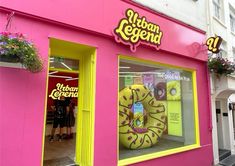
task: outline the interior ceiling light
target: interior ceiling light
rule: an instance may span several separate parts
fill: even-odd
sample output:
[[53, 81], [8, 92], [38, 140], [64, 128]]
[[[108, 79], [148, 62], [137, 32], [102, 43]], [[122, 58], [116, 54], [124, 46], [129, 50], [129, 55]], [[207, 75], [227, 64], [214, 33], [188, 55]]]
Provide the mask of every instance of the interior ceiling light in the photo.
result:
[[67, 69], [72, 70], [72, 69], [63, 62], [60, 62], [61, 64], [67, 68]]
[[69, 76], [65, 76], [55, 75], [49, 75], [49, 77], [64, 78], [67, 79], [73, 78]]
[[161, 72], [118, 72], [121, 74], [164, 74]]
[[50, 57], [50, 63], [53, 63], [54, 61], [54, 57]]
[[59, 72], [57, 71], [53, 71], [48, 73], [50, 74], [48, 75], [54, 74]]
[[126, 66], [121, 66], [118, 68], [125, 69], [130, 69], [132, 67]]
[[129, 75], [119, 75], [119, 77], [128, 77], [139, 78], [143, 76], [141, 76]]
[[70, 79], [66, 79], [66, 81], [77, 80], [80, 78], [68, 78]]

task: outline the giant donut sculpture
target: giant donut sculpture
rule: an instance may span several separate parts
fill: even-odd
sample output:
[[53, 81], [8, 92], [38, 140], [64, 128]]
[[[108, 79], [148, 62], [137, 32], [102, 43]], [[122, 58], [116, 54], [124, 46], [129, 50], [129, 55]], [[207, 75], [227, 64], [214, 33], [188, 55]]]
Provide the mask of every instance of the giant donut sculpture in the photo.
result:
[[[166, 128], [166, 123], [165, 108], [163, 104], [159, 104], [153, 96], [151, 91], [143, 85], [132, 85], [127, 87], [120, 91], [119, 96], [119, 139], [121, 144], [125, 147], [129, 149], [140, 149], [150, 147], [157, 143], [159, 138], [161, 137], [163, 132]], [[131, 110], [135, 102], [141, 102], [143, 106], [146, 116], [142, 119], [145, 119], [143, 124], [140, 128], [133, 125], [134, 116]]]

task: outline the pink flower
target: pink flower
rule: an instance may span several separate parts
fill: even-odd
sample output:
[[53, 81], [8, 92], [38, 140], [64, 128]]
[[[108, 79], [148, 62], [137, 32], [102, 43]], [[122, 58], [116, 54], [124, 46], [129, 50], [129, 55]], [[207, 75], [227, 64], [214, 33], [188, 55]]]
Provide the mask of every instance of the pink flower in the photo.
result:
[[24, 39], [25, 38], [23, 34], [18, 32], [18, 33], [15, 34], [17, 38]]
[[8, 36], [12, 34], [9, 32], [4, 31], [6, 32], [1, 32], [0, 34], [3, 36], [9, 37]]

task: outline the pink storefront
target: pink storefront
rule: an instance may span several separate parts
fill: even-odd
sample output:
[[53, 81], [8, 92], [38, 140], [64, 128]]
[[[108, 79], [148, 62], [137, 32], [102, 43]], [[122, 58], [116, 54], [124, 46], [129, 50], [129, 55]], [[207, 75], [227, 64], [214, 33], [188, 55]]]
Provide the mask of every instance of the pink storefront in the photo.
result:
[[[210, 91], [207, 67], [207, 54], [203, 46], [206, 39], [205, 33], [199, 30], [130, 2], [117, 0], [105, 1], [97, 0], [92, 2], [83, 0], [59, 1], [32, 1], [2, 0], [0, 8], [0, 19], [1, 31], [3, 31], [7, 23], [7, 17], [14, 11], [8, 26], [8, 32], [20, 32], [26, 35], [35, 45], [44, 62], [44, 67], [41, 72], [33, 74], [22, 68], [6, 67], [0, 66], [0, 134], [0, 166], [34, 166], [58, 164], [62, 165], [99, 166], [113, 166], [122, 165], [151, 166], [155, 165], [164, 166], [211, 166], [213, 161], [212, 150], [210, 101]], [[71, 127], [59, 122], [55, 126], [56, 101], [61, 101], [64, 97], [73, 103], [72, 111], [75, 122]], [[71, 137], [67, 137], [68, 131]]]

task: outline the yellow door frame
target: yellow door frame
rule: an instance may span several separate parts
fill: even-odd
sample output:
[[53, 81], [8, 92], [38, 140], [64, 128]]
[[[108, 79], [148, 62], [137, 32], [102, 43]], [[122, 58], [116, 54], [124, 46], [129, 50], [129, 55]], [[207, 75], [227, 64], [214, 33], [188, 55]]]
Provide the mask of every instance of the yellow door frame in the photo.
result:
[[83, 56], [78, 60], [82, 62], [79, 65], [79, 87], [83, 87], [79, 89], [79, 95], [78, 106], [79, 106], [78, 110], [77, 129], [76, 138], [80, 138], [81, 139], [77, 139], [76, 152], [80, 152], [76, 154], [76, 164], [78, 164], [81, 166], [93, 166], [94, 150], [94, 131], [95, 111], [94, 113], [95, 107], [95, 78], [96, 60], [95, 51], [89, 55], [91, 56]]
[[[79, 86], [78, 109], [76, 121], [76, 135], [75, 158], [75, 163], [81, 166], [93, 166], [94, 152], [94, 139], [95, 101], [95, 96], [96, 64], [96, 52], [95, 48], [78, 44], [72, 43], [65, 41], [60, 40], [51, 38], [50, 41], [50, 45], [58, 45], [58, 47], [69, 45], [69, 46], [73, 45], [75, 51], [71, 54], [71, 49], [69, 49], [69, 58], [73, 57], [79, 61], [79, 71], [72, 71], [72, 73], [79, 73]], [[56, 48], [51, 48], [50, 46], [49, 52], [47, 73], [46, 84], [46, 92], [44, 112], [44, 122], [42, 143], [42, 147], [41, 166], [43, 166], [44, 156], [45, 131], [46, 127], [47, 105], [48, 88], [48, 84], [49, 70], [54, 70], [53, 68], [49, 68], [49, 59], [51, 55], [63, 55], [63, 57], [66, 57], [66, 53], [57, 52]], [[81, 55], [77, 55], [77, 49], [83, 48], [84, 47], [88, 50]], [[69, 72], [69, 70], [62, 69], [61, 72]], [[63, 51], [66, 49], [58, 49]]]

